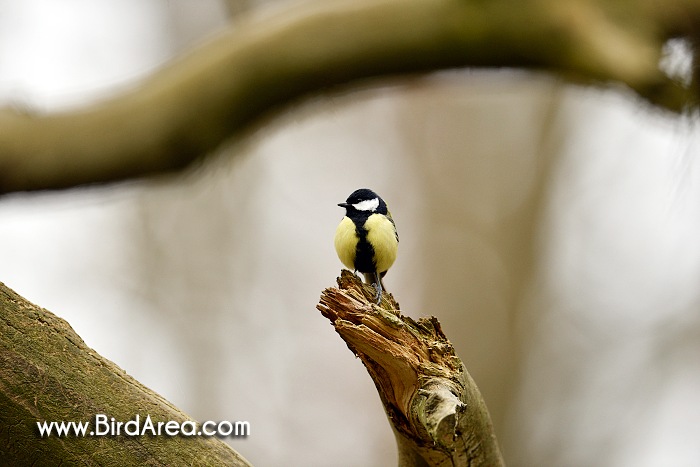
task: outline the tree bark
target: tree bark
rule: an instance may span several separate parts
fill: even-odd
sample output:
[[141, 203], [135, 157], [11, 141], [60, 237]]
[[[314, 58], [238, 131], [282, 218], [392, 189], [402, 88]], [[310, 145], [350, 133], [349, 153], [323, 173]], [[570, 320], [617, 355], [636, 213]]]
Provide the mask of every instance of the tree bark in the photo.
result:
[[502, 466], [503, 462], [496, 440], [488, 411], [477, 387], [446, 337], [435, 317], [423, 318], [416, 321], [401, 314], [398, 305], [390, 294], [385, 293], [379, 306], [373, 303], [375, 291], [350, 272], [344, 269], [338, 281], [339, 288], [330, 288], [323, 291], [318, 308], [331, 323], [352, 352], [361, 359], [375, 384], [396, 437], [401, 467], [418, 466]]
[[95, 416], [100, 413], [123, 423], [132, 420], [138, 413], [142, 427], [148, 415], [154, 424], [171, 421], [183, 422], [191, 418], [157, 394], [129, 376], [123, 370], [88, 347], [64, 320], [31, 303], [0, 283], [0, 457], [3, 465], [121, 465], [125, 466], [218, 465], [249, 466], [245, 459], [216, 437], [151, 435], [131, 436], [40, 436], [36, 422], [64, 421], [91, 422], [87, 433], [95, 428]]
[[624, 83], [652, 102], [675, 111], [698, 102], [698, 84], [683, 85], [658, 70], [666, 39], [679, 36], [693, 43], [700, 24], [700, 0], [522, 0], [338, 0], [316, 3], [306, 9], [257, 20], [244, 18], [212, 40], [158, 72], [130, 92], [87, 109], [56, 115], [38, 115], [6, 109], [0, 112], [0, 192], [63, 188], [92, 183], [109, 182], [178, 170], [209, 153], [226, 140], [290, 101], [332, 87], [373, 77], [457, 67], [518, 67], [549, 70], [577, 83]]

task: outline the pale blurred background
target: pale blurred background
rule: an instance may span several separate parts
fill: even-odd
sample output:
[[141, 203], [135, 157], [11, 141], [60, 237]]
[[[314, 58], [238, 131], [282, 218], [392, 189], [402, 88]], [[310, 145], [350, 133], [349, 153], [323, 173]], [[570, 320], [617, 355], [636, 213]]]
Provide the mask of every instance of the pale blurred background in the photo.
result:
[[[342, 210], [335, 205], [358, 187], [372, 187], [388, 201], [401, 235], [400, 256], [385, 282], [408, 316], [436, 315], [481, 389], [492, 415], [507, 464], [514, 466], [700, 466], [700, 160], [697, 122], [656, 112], [623, 89], [605, 91], [567, 86], [547, 76], [513, 71], [458, 71], [394, 80], [306, 101], [289, 109], [250, 136], [229, 144], [202, 166], [174, 177], [56, 193], [5, 196], [0, 199], [0, 279], [20, 294], [66, 319], [89, 345], [199, 420], [248, 420], [252, 435], [230, 444], [257, 466], [395, 466], [394, 439], [369, 376], [315, 307], [322, 289], [332, 285], [341, 268], [331, 243]], [[0, 0], [0, 104], [56, 112], [119, 93], [170, 59], [194, 47], [244, 11], [262, 14], [291, 1], [83, 0]]]

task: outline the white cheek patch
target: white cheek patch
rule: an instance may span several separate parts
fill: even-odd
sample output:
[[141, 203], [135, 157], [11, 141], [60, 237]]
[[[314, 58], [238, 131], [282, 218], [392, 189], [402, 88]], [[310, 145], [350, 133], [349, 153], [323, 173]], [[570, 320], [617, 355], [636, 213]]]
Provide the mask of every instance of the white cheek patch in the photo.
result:
[[352, 205], [356, 210], [363, 211], [370, 211], [374, 212], [378, 208], [379, 204], [379, 198], [374, 198], [370, 200], [365, 200]]

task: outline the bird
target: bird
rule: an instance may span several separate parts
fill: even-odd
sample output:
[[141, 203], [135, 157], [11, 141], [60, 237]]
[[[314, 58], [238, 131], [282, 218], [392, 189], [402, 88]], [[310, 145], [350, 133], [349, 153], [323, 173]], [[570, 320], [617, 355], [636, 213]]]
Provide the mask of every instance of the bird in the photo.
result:
[[393, 264], [397, 256], [399, 238], [395, 223], [384, 200], [372, 190], [365, 188], [361, 188], [350, 194], [346, 201], [337, 204], [346, 210], [345, 215], [340, 222], [335, 233], [334, 243], [337, 254], [341, 262], [349, 269], [363, 273], [366, 283], [373, 284], [377, 292], [375, 298], [379, 304], [384, 286], [382, 279]]

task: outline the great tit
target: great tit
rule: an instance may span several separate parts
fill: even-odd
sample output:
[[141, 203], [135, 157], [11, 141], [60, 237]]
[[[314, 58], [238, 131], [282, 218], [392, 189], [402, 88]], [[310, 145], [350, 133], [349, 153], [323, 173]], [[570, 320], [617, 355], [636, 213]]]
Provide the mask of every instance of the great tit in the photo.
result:
[[383, 287], [382, 279], [396, 259], [399, 239], [395, 224], [384, 200], [371, 190], [367, 189], [358, 189], [351, 194], [344, 203], [339, 203], [338, 206], [345, 208], [346, 212], [336, 230], [334, 243], [337, 254], [342, 263], [350, 269], [363, 273], [365, 277], [365, 282], [373, 284], [377, 290], [376, 299], [380, 303]]

